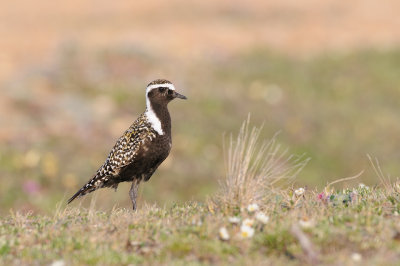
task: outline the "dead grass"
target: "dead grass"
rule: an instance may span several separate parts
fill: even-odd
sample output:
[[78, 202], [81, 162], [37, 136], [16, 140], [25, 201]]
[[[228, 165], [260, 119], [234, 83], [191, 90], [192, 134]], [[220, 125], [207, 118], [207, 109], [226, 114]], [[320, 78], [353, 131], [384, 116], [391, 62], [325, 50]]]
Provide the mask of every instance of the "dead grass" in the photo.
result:
[[[216, 209], [212, 210], [200, 202], [190, 202], [168, 208], [154, 205], [144, 205], [136, 213], [128, 209], [115, 208], [109, 212], [96, 211], [96, 207], [93, 203], [91, 209], [79, 208], [61, 208], [52, 216], [37, 215], [30, 213], [11, 212], [9, 216], [0, 219], [0, 265], [49, 264], [59, 260], [67, 265], [117, 265], [140, 264], [146, 265], [185, 264], [289, 264], [293, 265], [316, 262], [331, 264], [351, 265], [361, 262], [384, 265], [396, 264], [400, 257], [399, 234], [400, 189], [395, 184], [391, 193], [384, 188], [359, 187], [333, 192], [320, 198], [318, 191], [306, 191], [301, 195], [296, 195], [289, 189], [275, 191], [270, 201], [259, 206], [263, 213], [269, 217], [268, 222], [264, 223], [257, 219], [256, 213], [250, 212], [245, 208], [237, 211], [234, 216], [240, 221], [236, 224], [230, 222], [231, 214]], [[254, 236], [247, 238], [241, 237], [241, 225], [246, 218], [253, 222]], [[218, 233], [221, 227], [225, 227], [229, 235], [229, 239], [221, 241]]]
[[216, 198], [216, 205], [230, 207], [244, 207], [251, 203], [255, 203], [259, 204], [267, 198], [276, 187], [277, 183], [287, 183], [294, 180], [298, 173], [302, 170], [309, 160], [303, 156], [299, 156], [289, 155], [287, 150], [282, 149], [276, 140], [276, 135], [269, 140], [260, 140], [260, 134], [263, 126], [250, 128], [250, 114], [245, 122], [244, 120], [236, 139], [231, 135], [229, 141], [229, 146], [226, 152], [225, 162], [226, 166], [226, 177], [220, 181], [220, 190]]
[[[271, 189], [273, 184], [284, 179], [291, 180], [304, 166], [307, 160], [295, 160], [285, 152], [280, 152], [280, 147], [273, 141], [266, 142], [258, 146], [261, 127], [249, 130], [249, 118], [243, 124], [236, 140], [231, 139], [227, 159], [227, 176], [215, 201], [208, 205], [201, 202], [189, 202], [168, 207], [145, 204], [135, 213], [128, 209], [114, 208], [109, 212], [98, 211], [93, 197], [89, 209], [64, 207], [61, 203], [51, 216], [37, 215], [32, 212], [11, 211], [9, 215], [0, 219], [0, 265], [58, 264], [63, 265], [175, 265], [196, 264], [280, 265], [285, 264], [297, 265], [307, 263], [350, 265], [360, 263], [386, 265], [396, 265], [400, 259], [400, 183], [382, 185], [371, 188], [361, 184], [357, 187], [335, 190], [332, 183], [323, 192], [296, 188]], [[234, 212], [225, 206], [236, 206]], [[224, 227], [224, 237], [220, 234]]]
[[383, 171], [379, 162], [378, 158], [373, 158], [368, 154], [367, 156], [374, 171], [376, 175], [379, 179], [382, 186], [388, 191], [394, 192], [393, 191], [393, 187], [390, 175], [386, 175]]

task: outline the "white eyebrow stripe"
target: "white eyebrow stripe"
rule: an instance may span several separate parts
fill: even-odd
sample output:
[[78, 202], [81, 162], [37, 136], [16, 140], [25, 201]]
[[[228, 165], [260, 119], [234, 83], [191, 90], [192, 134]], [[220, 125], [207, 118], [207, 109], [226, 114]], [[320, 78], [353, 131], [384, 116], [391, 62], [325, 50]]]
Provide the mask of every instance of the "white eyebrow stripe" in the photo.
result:
[[153, 89], [161, 87], [165, 87], [171, 89], [171, 90], [175, 90], [175, 88], [173, 84], [169, 83], [164, 83], [166, 84], [157, 84], [149, 85], [146, 90], [146, 96], [147, 94], [147, 93]]

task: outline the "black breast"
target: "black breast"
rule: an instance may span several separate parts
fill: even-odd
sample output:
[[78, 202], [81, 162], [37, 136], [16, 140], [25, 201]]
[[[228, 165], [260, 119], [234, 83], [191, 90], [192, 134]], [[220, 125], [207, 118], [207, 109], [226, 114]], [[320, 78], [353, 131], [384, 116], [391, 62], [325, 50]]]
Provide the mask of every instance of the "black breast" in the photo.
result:
[[121, 171], [119, 175], [121, 182], [126, 181], [131, 181], [134, 179], [138, 179], [146, 181], [150, 179], [150, 178], [159, 166], [168, 156], [171, 149], [171, 140], [170, 135], [159, 135], [157, 134], [156, 138], [144, 142], [140, 147], [138, 151], [135, 160], [131, 164], [127, 166]]

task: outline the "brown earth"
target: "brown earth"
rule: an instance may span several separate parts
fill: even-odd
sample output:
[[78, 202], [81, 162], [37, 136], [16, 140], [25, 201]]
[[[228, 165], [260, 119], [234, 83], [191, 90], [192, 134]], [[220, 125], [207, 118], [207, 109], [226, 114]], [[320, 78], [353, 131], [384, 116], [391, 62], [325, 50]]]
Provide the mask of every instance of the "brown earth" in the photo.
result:
[[27, 66], [49, 60], [56, 55], [59, 47], [72, 42], [87, 50], [94, 50], [121, 45], [133, 46], [148, 51], [155, 55], [160, 54], [167, 55], [172, 58], [188, 60], [216, 53], [229, 55], [254, 47], [266, 47], [296, 56], [305, 56], [328, 51], [345, 51], [360, 48], [387, 48], [400, 44], [400, 2], [396, 0], [387, 0], [383, 1], [367, 0], [344, 1], [330, 0], [250, 1], [201, 1], [191, 2], [179, 0], [167, 1], [82, 1], [74, 0], [60, 3], [48, 0], [32, 1], [16, 0], [0, 2], [0, 81], [6, 79]]

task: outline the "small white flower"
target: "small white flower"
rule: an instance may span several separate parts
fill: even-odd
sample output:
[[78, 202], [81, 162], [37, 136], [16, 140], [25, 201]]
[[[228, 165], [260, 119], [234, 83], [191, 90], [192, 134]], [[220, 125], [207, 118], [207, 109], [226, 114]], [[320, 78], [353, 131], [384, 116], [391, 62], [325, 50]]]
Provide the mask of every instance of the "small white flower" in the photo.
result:
[[313, 220], [309, 220], [301, 219], [299, 220], [299, 224], [302, 228], [306, 229], [310, 228], [314, 226], [314, 222]]
[[353, 253], [351, 256], [352, 260], [356, 262], [358, 262], [362, 260], [362, 255], [358, 253]]
[[220, 239], [226, 241], [230, 239], [229, 233], [228, 232], [226, 228], [225, 227], [221, 227], [219, 230], [219, 235]]
[[[361, 183], [359, 185], [360, 188], [364, 188], [367, 186], [365, 184]], [[359, 253], [355, 253], [352, 255], [357, 254]]]
[[192, 221], [192, 225], [202, 226], [200, 225], [202, 225], [202, 221], [201, 220], [197, 220], [193, 218]]
[[266, 215], [262, 212], [258, 212], [257, 214], [256, 212], [255, 218], [259, 221], [264, 224], [267, 224], [269, 220], [269, 216]]
[[242, 225], [240, 229], [240, 236], [243, 238], [251, 238], [254, 234], [255, 231], [254, 228], [251, 227], [246, 225]]
[[295, 195], [300, 196], [304, 194], [305, 190], [304, 188], [299, 188], [294, 191]]
[[259, 210], [259, 206], [255, 203], [251, 204], [249, 204], [247, 208], [248, 211], [250, 212], [254, 212]]
[[234, 217], [229, 217], [228, 220], [230, 223], [235, 224], [239, 224], [240, 222], [240, 218], [236, 216], [232, 216]]
[[253, 219], [245, 218], [247, 219], [243, 220], [242, 226], [245, 226], [252, 227], [254, 223], [254, 220]]
[[51, 266], [65, 266], [65, 262], [62, 260], [59, 260], [52, 262]]

